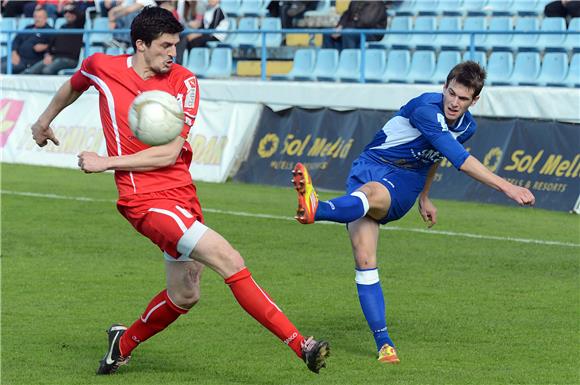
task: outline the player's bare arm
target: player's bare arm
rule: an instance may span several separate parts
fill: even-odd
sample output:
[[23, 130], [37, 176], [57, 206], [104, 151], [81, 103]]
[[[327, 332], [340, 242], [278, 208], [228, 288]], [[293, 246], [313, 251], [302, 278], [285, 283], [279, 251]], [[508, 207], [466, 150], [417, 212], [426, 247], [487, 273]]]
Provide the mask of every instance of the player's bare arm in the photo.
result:
[[132, 171], [148, 171], [173, 165], [180, 153], [184, 143], [185, 139], [179, 136], [166, 145], [154, 146], [133, 154], [127, 155], [109, 157], [105, 156], [101, 156], [94, 152], [83, 152], [78, 155], [79, 160], [78, 165], [85, 173], [94, 173], [103, 172], [109, 170]]
[[490, 171], [478, 160], [470, 155], [459, 169], [478, 181], [488, 186], [504, 193], [508, 197], [520, 205], [533, 205], [535, 202], [535, 196], [526, 188], [514, 185]]
[[78, 99], [82, 93], [74, 90], [71, 85], [70, 80], [67, 80], [60, 88], [55, 95], [47, 107], [35, 123], [31, 127], [33, 138], [39, 147], [47, 146], [48, 140], [52, 141], [55, 145], [59, 145], [59, 142], [50, 126], [50, 124], [57, 115], [66, 107]]
[[434, 163], [429, 170], [426, 180], [425, 185], [422, 191], [419, 196], [418, 203], [418, 207], [420, 214], [423, 219], [427, 224], [429, 228], [436, 224], [437, 220], [437, 210], [435, 206], [431, 201], [428, 195], [435, 175], [437, 170], [439, 166], [439, 163]]

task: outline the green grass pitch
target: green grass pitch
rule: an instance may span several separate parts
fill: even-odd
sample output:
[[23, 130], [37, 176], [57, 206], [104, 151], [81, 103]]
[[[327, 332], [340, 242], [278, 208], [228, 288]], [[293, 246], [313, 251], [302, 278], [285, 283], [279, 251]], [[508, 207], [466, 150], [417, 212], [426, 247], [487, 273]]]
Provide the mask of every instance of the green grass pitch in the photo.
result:
[[[379, 265], [382, 284], [386, 295], [388, 323], [402, 362], [397, 367], [375, 363], [373, 341], [357, 301], [350, 244], [343, 226], [318, 224], [305, 227], [290, 219], [295, 211], [295, 194], [292, 189], [230, 183], [197, 185], [207, 224], [224, 235], [242, 253], [257, 282], [266, 289], [303, 333], [329, 339], [333, 350], [326, 369], [318, 376], [308, 371], [293, 353], [240, 308], [218, 275], [206, 268], [202, 282], [202, 300], [191, 312], [141, 346], [134, 352], [132, 362], [113, 377], [97, 377], [94, 373], [106, 347], [105, 329], [113, 322], [130, 323], [140, 315], [151, 297], [164, 287], [163, 261], [158, 248], [134, 231], [117, 212], [114, 203], [116, 192], [111, 174], [86, 175], [74, 170], [2, 164], [1, 355], [1, 383], [7, 385], [180, 384], [334, 384], [338, 385], [409, 384], [580, 384], [580, 218], [575, 215], [531, 209], [436, 200], [440, 221], [430, 233], [414, 231], [425, 228], [416, 210], [380, 233]], [[506, 237], [538, 241], [534, 243], [510, 240]], [[336, 194], [324, 192], [320, 198], [327, 199]], [[84, 197], [91, 200], [60, 199]]]

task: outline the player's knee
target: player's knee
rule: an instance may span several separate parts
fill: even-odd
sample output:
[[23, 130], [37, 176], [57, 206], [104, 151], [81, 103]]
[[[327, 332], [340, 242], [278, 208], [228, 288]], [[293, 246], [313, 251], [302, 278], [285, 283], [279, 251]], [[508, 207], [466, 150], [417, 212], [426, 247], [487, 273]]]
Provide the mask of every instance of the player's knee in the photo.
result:
[[173, 294], [172, 298], [177, 306], [187, 309], [191, 308], [198, 303], [201, 297], [201, 293], [198, 284], [197, 286], [185, 289]]
[[376, 268], [376, 257], [374, 254], [368, 253], [364, 251], [357, 251], [355, 255], [355, 260], [357, 268], [362, 269], [371, 269]]

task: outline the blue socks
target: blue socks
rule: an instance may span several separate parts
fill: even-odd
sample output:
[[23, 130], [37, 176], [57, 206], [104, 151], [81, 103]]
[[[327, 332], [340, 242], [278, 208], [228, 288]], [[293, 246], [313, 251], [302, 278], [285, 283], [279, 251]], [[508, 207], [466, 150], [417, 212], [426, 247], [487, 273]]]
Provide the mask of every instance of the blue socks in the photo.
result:
[[389, 336], [386, 323], [385, 304], [381, 286], [379, 280], [378, 270], [375, 267], [374, 269], [362, 270], [357, 269], [355, 278], [358, 292], [359, 299], [363, 313], [373, 334], [378, 351], [386, 343], [393, 347], [395, 346]]
[[345, 195], [328, 201], [320, 201], [316, 212], [315, 219], [316, 221], [323, 220], [342, 223], [350, 223], [366, 215], [369, 209], [369, 205], [368, 200], [365, 194], [359, 191], [356, 191], [349, 195]]

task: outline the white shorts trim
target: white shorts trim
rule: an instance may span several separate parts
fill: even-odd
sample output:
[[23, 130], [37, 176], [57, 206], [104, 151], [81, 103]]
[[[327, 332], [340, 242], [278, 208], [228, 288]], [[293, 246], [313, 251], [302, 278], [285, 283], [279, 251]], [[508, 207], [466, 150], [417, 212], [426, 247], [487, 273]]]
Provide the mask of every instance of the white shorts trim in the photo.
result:
[[185, 231], [183, 235], [178, 242], [177, 246], [177, 250], [180, 255], [177, 259], [172, 257], [164, 251], [164, 259], [170, 261], [175, 261], [179, 262], [184, 261], [193, 261], [190, 257], [191, 254], [199, 241], [208, 229], [208, 227], [196, 220], [191, 227]]

